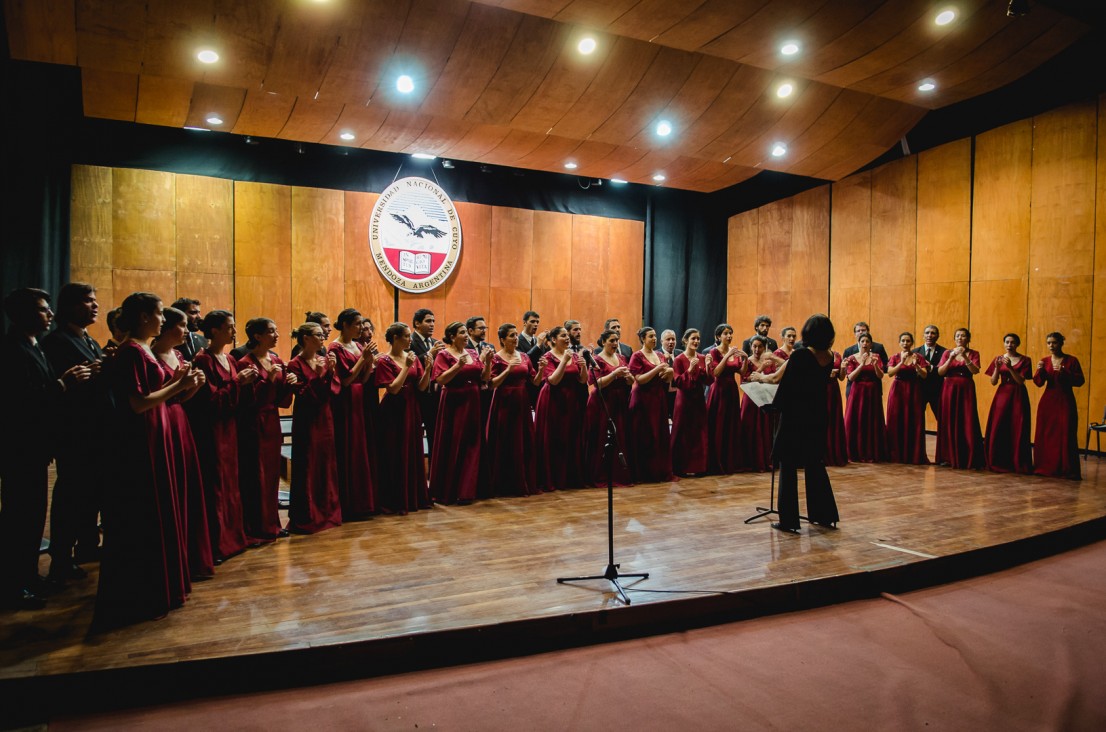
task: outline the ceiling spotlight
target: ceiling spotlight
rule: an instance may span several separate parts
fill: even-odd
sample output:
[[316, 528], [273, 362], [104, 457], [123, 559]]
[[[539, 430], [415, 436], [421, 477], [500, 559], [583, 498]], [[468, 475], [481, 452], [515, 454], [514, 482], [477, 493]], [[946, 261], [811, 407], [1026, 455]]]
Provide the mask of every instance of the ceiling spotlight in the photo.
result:
[[453, 169], [454, 165], [453, 161], [447, 159], [443, 159], [441, 164], [444, 169]]
[[183, 129], [192, 131], [196, 131], [207, 132], [212, 130], [204, 127], [190, 126], [184, 126]]
[[800, 45], [798, 41], [790, 40], [792, 41], [785, 41], [780, 48], [780, 53], [785, 56], [791, 56], [797, 54], [800, 49]]
[[938, 13], [935, 18], [935, 23], [940, 26], [944, 26], [950, 24], [956, 17], [956, 13], [954, 9], [948, 8]]
[[412, 78], [408, 75], [402, 75], [397, 78], [396, 87], [398, 91], [404, 94], [408, 94], [414, 90], [414, 83]]
[[246, 145], [258, 145], [259, 141], [252, 137], [247, 135], [244, 140]]
[[211, 64], [216, 62], [220, 59], [218, 53], [213, 50], [207, 49], [202, 49], [197, 54], [197, 59], [206, 64]]
[[573, 170], [577, 168], [578, 166], [576, 162], [569, 161], [564, 164], [565, 169]]
[[351, 141], [355, 139], [355, 134], [349, 131], [345, 131], [340, 134], [340, 139], [347, 141]]
[[619, 178], [612, 178], [610, 179], [612, 184], [626, 184], [627, 182], [626, 180]]
[[223, 125], [223, 119], [216, 115], [213, 115], [206, 118], [206, 122], [213, 125]]
[[660, 120], [656, 126], [656, 134], [663, 137], [671, 134], [672, 130], [672, 126], [670, 122], [666, 120]]
[[434, 160], [437, 156], [432, 154], [426, 153], [413, 153], [412, 156], [414, 159], [425, 160]]
[[930, 79], [927, 79], [918, 84], [917, 90], [924, 92], [928, 92], [932, 91], [937, 87], [934, 81]]
[[577, 48], [579, 52], [584, 55], [588, 55], [594, 52], [597, 47], [597, 43], [595, 39], [591, 37], [583, 37], [578, 43]]
[[793, 93], [794, 89], [793, 84], [789, 83], [782, 83], [778, 88], [776, 93], [779, 98], [785, 98], [789, 96]]
[[662, 182], [667, 179], [665, 175], [661, 173], [654, 174], [651, 178], [656, 182]]
[[1009, 0], [1006, 12], [1007, 17], [1020, 17], [1029, 14], [1031, 8], [1028, 0]]
[[775, 142], [771, 150], [772, 157], [781, 157], [785, 155], [787, 151], [787, 145], [781, 142]]

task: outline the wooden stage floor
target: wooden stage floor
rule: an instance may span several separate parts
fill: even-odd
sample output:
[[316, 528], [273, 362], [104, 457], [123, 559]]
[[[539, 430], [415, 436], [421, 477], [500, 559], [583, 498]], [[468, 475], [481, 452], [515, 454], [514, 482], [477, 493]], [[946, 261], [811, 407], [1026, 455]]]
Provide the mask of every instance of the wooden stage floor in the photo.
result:
[[421, 636], [506, 627], [535, 621], [559, 619], [589, 626], [626, 622], [646, 609], [676, 608], [691, 598], [736, 597], [766, 589], [812, 587], [826, 579], [871, 576], [887, 569], [908, 569], [1033, 537], [1049, 537], [1078, 526], [1102, 526], [1106, 511], [1106, 467], [1094, 456], [1084, 466], [1083, 482], [915, 466], [857, 464], [829, 470], [843, 520], [836, 531], [804, 524], [801, 537], [781, 534], [762, 521], [747, 526], [743, 520], [768, 498], [769, 474], [711, 477], [615, 489], [615, 556], [625, 572], [648, 571], [651, 578], [633, 585], [631, 609], [620, 605], [605, 580], [564, 586], [554, 580], [561, 576], [601, 574], [607, 563], [606, 491], [593, 489], [484, 501], [466, 507], [440, 507], [403, 517], [380, 517], [311, 536], [295, 536], [229, 560], [212, 580], [196, 585], [189, 603], [166, 618], [93, 637], [86, 636], [94, 600], [96, 572], [51, 599], [46, 611], [0, 613], [0, 685], [137, 667], [153, 669], [228, 658], [296, 658], [299, 653], [384, 641], [395, 643]]

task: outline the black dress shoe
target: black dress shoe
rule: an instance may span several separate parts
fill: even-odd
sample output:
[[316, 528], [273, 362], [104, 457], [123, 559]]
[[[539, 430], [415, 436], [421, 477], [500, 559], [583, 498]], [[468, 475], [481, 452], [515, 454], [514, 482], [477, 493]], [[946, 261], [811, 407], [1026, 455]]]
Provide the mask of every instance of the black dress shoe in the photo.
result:
[[37, 610], [45, 608], [46, 602], [42, 597], [27, 589], [22, 589], [8, 595], [4, 600], [4, 606], [9, 609], [16, 610]]
[[837, 521], [823, 521], [811, 519], [809, 523], [817, 525], [821, 527], [830, 529], [837, 530]]
[[278, 532], [277, 537], [280, 538], [286, 538], [290, 536], [289, 530], [285, 529], [280, 529]]
[[87, 577], [87, 573], [83, 568], [72, 562], [63, 562], [55, 566], [55, 562], [51, 562], [51, 566], [47, 578], [48, 582], [57, 580], [61, 580], [62, 585], [67, 580], [83, 579]]
[[771, 523], [771, 527], [777, 530], [788, 533], [798, 535], [801, 533], [799, 527], [786, 527], [778, 522]]

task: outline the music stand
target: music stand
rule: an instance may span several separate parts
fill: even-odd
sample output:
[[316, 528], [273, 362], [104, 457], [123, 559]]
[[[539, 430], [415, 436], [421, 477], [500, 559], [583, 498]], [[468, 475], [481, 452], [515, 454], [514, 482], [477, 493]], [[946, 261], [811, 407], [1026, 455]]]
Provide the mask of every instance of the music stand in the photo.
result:
[[[757, 408], [771, 415], [772, 419], [772, 433], [774, 436], [778, 426], [779, 410], [773, 403], [778, 388], [778, 384], [768, 384], [757, 382], [747, 382], [740, 385], [741, 389]], [[780, 513], [775, 508], [776, 468], [776, 461], [771, 460], [771, 487], [769, 507], [757, 506], [755, 514], [745, 519], [743, 523], [747, 524]], [[807, 517], [800, 515], [800, 519], [810, 522]]]

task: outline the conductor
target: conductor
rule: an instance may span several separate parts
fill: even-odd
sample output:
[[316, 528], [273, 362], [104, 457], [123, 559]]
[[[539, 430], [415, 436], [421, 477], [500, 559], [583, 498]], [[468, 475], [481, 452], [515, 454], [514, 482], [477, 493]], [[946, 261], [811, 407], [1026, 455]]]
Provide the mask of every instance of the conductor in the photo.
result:
[[776, 530], [799, 534], [799, 518], [797, 468], [803, 468], [805, 475], [807, 507], [810, 523], [835, 528], [839, 518], [837, 507], [824, 463], [828, 418], [826, 383], [834, 360], [831, 348], [835, 338], [835, 328], [827, 316], [819, 314], [810, 317], [802, 327], [803, 347], [794, 351], [789, 359], [773, 403], [779, 409], [780, 419], [774, 442], [772, 456], [780, 471], [778, 512], [780, 520], [772, 525]]

